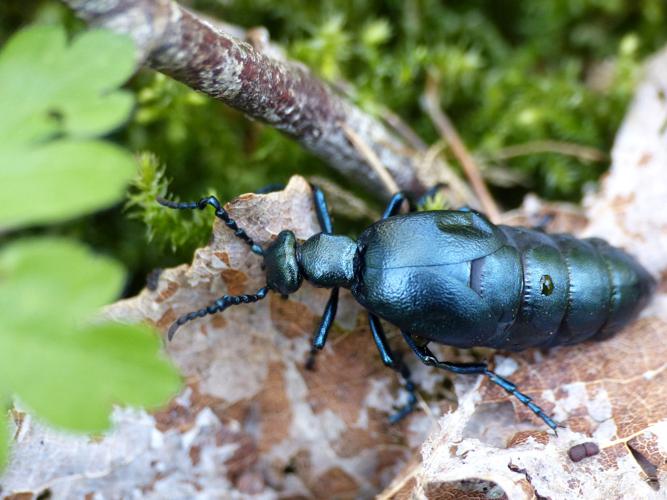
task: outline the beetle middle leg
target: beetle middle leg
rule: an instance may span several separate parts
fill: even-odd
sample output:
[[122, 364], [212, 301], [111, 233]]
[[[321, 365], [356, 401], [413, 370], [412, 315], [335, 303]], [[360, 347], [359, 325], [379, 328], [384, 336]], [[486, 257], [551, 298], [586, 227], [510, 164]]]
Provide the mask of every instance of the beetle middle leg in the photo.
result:
[[[410, 413], [414, 410], [417, 400], [415, 392], [416, 388], [414, 383], [411, 378], [410, 370], [402, 360], [398, 360], [393, 353], [388, 342], [379, 318], [375, 315], [368, 313], [369, 323], [373, 338], [378, 349], [382, 360], [385, 365], [398, 372], [403, 380], [405, 388], [408, 393], [408, 401], [405, 406], [395, 413], [390, 416], [390, 422], [395, 423], [406, 417]], [[411, 202], [403, 191], [394, 194], [383, 212], [382, 219], [386, 219], [399, 213], [405, 201]], [[413, 210], [411, 203], [410, 210]]]
[[373, 338], [384, 364], [400, 374], [404, 382], [404, 386], [408, 394], [408, 400], [406, 404], [389, 418], [391, 423], [395, 423], [403, 419], [414, 410], [417, 400], [415, 392], [416, 387], [411, 378], [411, 374], [408, 366], [394, 355], [388, 342], [379, 318], [371, 313], [368, 314], [369, 323]]
[[410, 347], [424, 364], [442, 369], [459, 374], [479, 374], [487, 376], [492, 382], [500, 386], [509, 394], [515, 397], [546, 423], [556, 433], [557, 425], [538, 405], [534, 403], [530, 397], [520, 392], [517, 388], [515, 384], [491, 371], [488, 367], [486, 363], [454, 363], [441, 361], [425, 346], [418, 345], [408, 332], [402, 332], [404, 338]]
[[315, 361], [317, 354], [325, 345], [329, 331], [333, 323], [337, 310], [339, 292], [339, 288], [333, 288], [318, 327], [313, 337], [311, 349], [305, 364], [306, 369], [310, 370], [314, 370], [315, 366]]

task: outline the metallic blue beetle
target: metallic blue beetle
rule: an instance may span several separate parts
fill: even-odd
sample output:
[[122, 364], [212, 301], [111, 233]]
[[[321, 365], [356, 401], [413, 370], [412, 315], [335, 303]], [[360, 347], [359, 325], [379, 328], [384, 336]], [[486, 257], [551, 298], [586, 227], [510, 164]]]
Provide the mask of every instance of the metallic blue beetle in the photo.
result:
[[159, 200], [166, 207], [182, 209], [204, 209], [211, 204], [217, 216], [258, 254], [264, 257], [268, 284], [253, 295], [223, 296], [209, 306], [180, 317], [169, 330], [170, 340], [178, 327], [195, 318], [219, 312], [232, 305], [255, 302], [264, 298], [270, 289], [286, 296], [300, 288], [304, 278], [316, 286], [333, 289], [319, 327], [314, 336], [312, 354], [323, 348], [336, 313], [339, 287], [348, 288], [359, 303], [368, 310], [370, 329], [384, 364], [400, 373], [409, 395], [407, 404], [390, 419], [396, 422], [413, 410], [416, 403], [415, 388], [406, 365], [392, 353], [380, 322], [381, 318], [398, 327], [408, 345], [424, 364], [461, 374], [482, 374], [520, 400], [555, 431], [557, 425], [530, 397], [518, 391], [514, 384], [490, 370], [485, 363], [451, 363], [438, 360], [428, 347], [429, 341], [464, 348], [483, 346], [513, 351], [534, 347], [551, 347], [607, 338], [634, 319], [647, 302], [655, 285], [653, 278], [633, 257], [597, 238], [578, 239], [566, 234], [546, 234], [539, 230], [491, 224], [483, 215], [471, 210], [415, 212], [397, 215], [406, 197], [401, 192], [393, 197], [380, 220], [365, 230], [356, 241], [334, 233], [323, 192], [314, 186], [314, 200], [321, 231], [300, 245], [292, 231], [283, 231], [269, 247], [262, 249], [232, 220], [216, 198], [208, 197], [197, 202], [181, 203]]

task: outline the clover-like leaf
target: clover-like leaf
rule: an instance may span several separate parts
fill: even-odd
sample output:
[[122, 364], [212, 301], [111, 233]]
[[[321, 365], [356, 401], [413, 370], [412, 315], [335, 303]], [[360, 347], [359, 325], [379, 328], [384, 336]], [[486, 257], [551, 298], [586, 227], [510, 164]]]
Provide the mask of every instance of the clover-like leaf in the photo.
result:
[[82, 34], [68, 46], [64, 31], [58, 27], [39, 26], [24, 30], [9, 40], [0, 54], [0, 196], [3, 200], [0, 210], [0, 228], [13, 228], [20, 225], [58, 221], [110, 205], [119, 198], [136, 169], [131, 155], [112, 146], [90, 138], [113, 131], [127, 119], [134, 101], [129, 94], [115, 89], [131, 75], [136, 60], [133, 45], [129, 38], [99, 30]]
[[178, 389], [178, 377], [173, 367], [158, 356], [159, 340], [147, 327], [112, 323], [92, 324], [87, 321], [96, 309], [117, 295], [123, 280], [123, 272], [119, 265], [107, 258], [93, 255], [80, 244], [62, 239], [38, 238], [17, 241], [0, 251], [0, 309], [10, 312], [3, 319], [3, 330], [0, 336], [0, 381], [40, 416], [55, 424], [76, 430], [99, 431], [108, 426], [108, 414], [113, 404], [155, 406], [165, 400]]

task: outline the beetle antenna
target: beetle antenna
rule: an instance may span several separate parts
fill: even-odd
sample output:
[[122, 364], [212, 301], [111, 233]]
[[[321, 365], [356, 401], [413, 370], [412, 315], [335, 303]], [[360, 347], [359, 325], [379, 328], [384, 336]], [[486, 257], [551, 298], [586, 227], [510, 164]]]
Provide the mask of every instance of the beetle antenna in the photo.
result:
[[168, 340], [171, 341], [179, 327], [194, 319], [221, 312], [231, 306], [242, 304], [253, 303], [265, 298], [268, 292], [268, 287], [263, 287], [254, 294], [248, 295], [236, 295], [238, 296], [225, 295], [219, 298], [209, 306], [185, 314], [178, 318], [170, 327], [168, 331]]
[[252, 240], [243, 229], [239, 228], [236, 222], [231, 218], [229, 214], [222, 206], [218, 199], [214, 196], [210, 196], [201, 199], [196, 202], [176, 202], [168, 200], [162, 197], [156, 197], [158, 203], [166, 207], [174, 209], [196, 209], [203, 210], [210, 205], [215, 209], [215, 215], [222, 220], [230, 229], [234, 231], [235, 236], [239, 238], [249, 245], [252, 251], [259, 255], [263, 255], [263, 248]]

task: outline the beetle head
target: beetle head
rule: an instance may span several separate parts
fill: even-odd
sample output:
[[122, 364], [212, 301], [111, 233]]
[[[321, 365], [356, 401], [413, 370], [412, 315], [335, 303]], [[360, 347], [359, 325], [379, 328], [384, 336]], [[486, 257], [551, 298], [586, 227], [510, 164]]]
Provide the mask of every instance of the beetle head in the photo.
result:
[[274, 290], [283, 295], [288, 295], [298, 290], [302, 282], [303, 277], [300, 271], [297, 256], [297, 241], [293, 231], [285, 230], [280, 233], [275, 241], [264, 250], [264, 263], [266, 267], [267, 285], [270, 289]]

